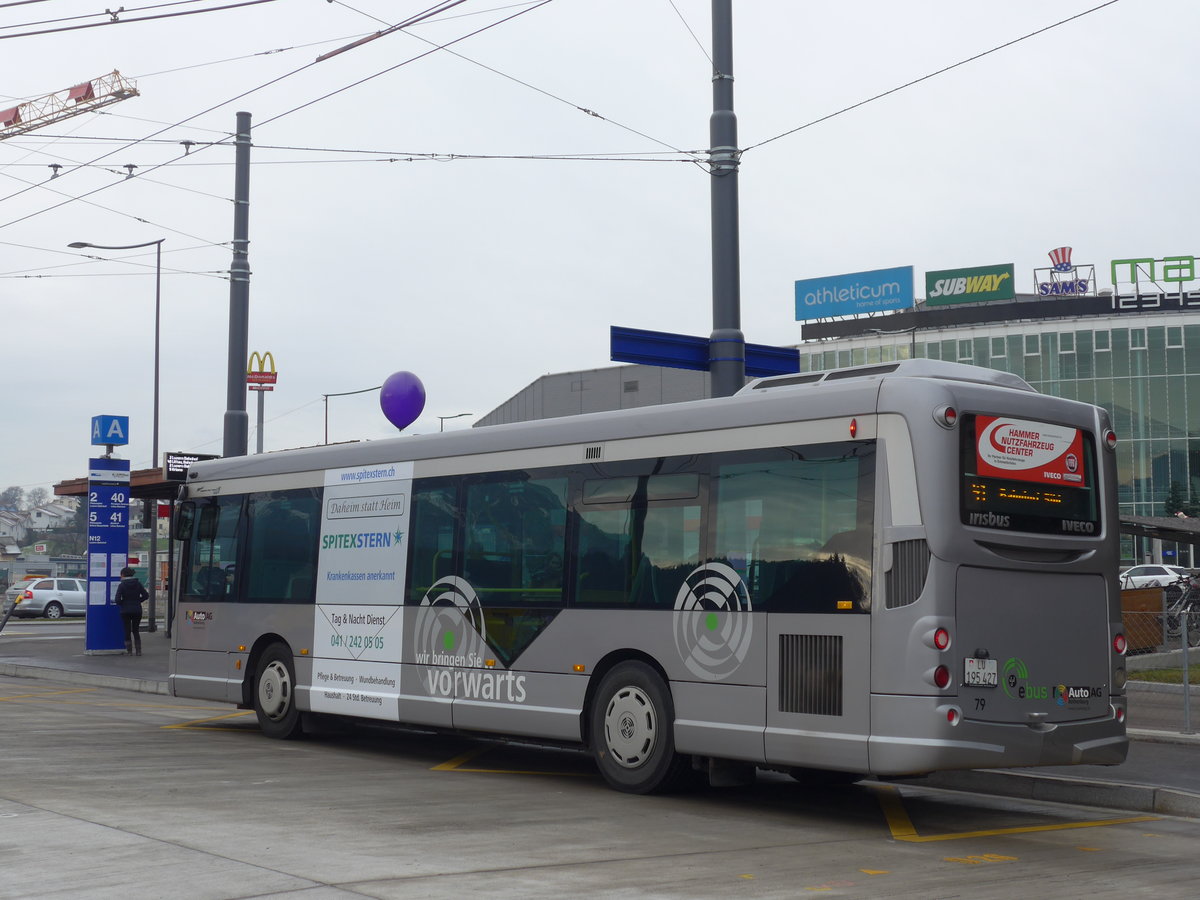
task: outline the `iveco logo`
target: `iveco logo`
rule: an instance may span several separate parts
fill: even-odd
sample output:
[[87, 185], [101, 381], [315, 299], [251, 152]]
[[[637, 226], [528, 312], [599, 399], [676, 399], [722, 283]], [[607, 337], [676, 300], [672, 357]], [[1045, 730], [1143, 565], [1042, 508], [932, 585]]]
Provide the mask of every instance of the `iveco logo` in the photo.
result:
[[1061, 530], [1064, 532], [1087, 534], [1094, 534], [1095, 530], [1095, 523], [1075, 520], [1061, 520]]

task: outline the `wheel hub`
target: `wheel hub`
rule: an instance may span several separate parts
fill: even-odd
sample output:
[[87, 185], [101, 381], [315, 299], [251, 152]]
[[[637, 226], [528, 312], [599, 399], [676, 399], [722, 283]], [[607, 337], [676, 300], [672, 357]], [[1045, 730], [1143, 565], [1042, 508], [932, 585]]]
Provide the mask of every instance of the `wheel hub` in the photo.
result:
[[647, 694], [638, 687], [630, 686], [616, 692], [607, 707], [604, 720], [606, 742], [612, 759], [624, 768], [633, 768], [644, 764], [652, 753], [658, 738], [657, 716], [653, 705]]
[[260, 705], [265, 715], [274, 721], [283, 718], [289, 710], [291, 695], [291, 678], [286, 667], [280, 661], [273, 661], [266, 666], [259, 680], [258, 692]]

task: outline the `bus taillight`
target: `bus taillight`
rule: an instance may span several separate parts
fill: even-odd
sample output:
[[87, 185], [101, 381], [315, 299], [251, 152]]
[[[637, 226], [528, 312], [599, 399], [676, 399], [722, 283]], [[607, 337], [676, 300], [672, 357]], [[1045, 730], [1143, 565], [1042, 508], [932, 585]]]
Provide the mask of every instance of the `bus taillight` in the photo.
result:
[[1126, 715], [1125, 709], [1122, 707], [1116, 707], [1112, 707], [1114, 716], [1117, 722], [1124, 723]]
[[1112, 429], [1104, 429], [1102, 440], [1105, 448], [1110, 451], [1114, 451], [1117, 443], [1117, 437]]
[[939, 665], [933, 671], [932, 677], [934, 685], [940, 689], [948, 688], [951, 678], [950, 669], [944, 665]]
[[945, 704], [937, 706], [937, 714], [945, 716], [946, 721], [952, 726], [957, 726], [962, 719], [962, 714], [961, 710], [958, 706], [950, 704]]
[[1117, 633], [1113, 639], [1113, 650], [1120, 656], [1124, 656], [1127, 650], [1127, 642], [1125, 636], [1121, 633]]
[[945, 428], [949, 429], [954, 427], [957, 421], [958, 413], [954, 407], [947, 405], [943, 405], [934, 410], [933, 417], [936, 423]]
[[950, 646], [950, 634], [948, 630], [944, 628], [939, 628], [934, 632], [933, 643], [935, 648], [944, 651]]

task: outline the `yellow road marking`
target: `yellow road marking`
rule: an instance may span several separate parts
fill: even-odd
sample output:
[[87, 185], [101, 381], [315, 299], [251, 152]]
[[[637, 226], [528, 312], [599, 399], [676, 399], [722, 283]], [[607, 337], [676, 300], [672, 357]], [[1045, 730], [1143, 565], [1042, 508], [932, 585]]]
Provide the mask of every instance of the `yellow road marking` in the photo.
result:
[[206, 727], [206, 723], [241, 717], [254, 714], [252, 710], [242, 710], [231, 713], [199, 719], [181, 723], [177, 723], [159, 726], [164, 729], [187, 729], [194, 728], [201, 730], [243, 731], [243, 729], [237, 729], [214, 727], [210, 726]]
[[902, 804], [898, 789], [890, 785], [879, 785], [877, 794], [892, 836], [895, 840], [915, 843], [957, 840], [990, 836], [1009, 835], [1110, 826], [1160, 820], [1158, 816], [1140, 816], [1047, 825], [1018, 826], [1014, 827], [932, 835], [919, 835]]
[[84, 688], [80, 689], [73, 689], [24, 694], [0, 697], [0, 701], [4, 701], [28, 699], [34, 699], [70, 694], [89, 692], [95, 691], [95, 688]]
[[494, 748], [488, 747], [483, 747], [470, 750], [445, 762], [432, 767], [430, 771], [452, 771], [482, 774], [501, 774], [578, 777], [593, 777], [591, 773], [579, 773], [556, 771], [545, 771], [485, 768], [466, 767], [464, 764]]

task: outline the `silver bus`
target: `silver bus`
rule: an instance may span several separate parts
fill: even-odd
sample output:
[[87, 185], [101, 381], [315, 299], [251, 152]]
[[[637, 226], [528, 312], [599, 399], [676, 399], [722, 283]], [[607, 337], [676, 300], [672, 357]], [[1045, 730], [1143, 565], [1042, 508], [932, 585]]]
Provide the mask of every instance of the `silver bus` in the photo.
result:
[[916, 361], [754, 380], [733, 397], [202, 462], [190, 469], [173, 526], [182, 545], [169, 680], [172, 695], [229, 702], [253, 711], [267, 736], [291, 739], [321, 715], [583, 744], [614, 789], [642, 793], [671, 787], [701, 771], [717, 784], [765, 770], [899, 776], [952, 768], [1121, 763], [1126, 755], [1124, 639], [1120, 615], [1114, 434], [1104, 409], [1039, 394], [1016, 376], [961, 364]]

